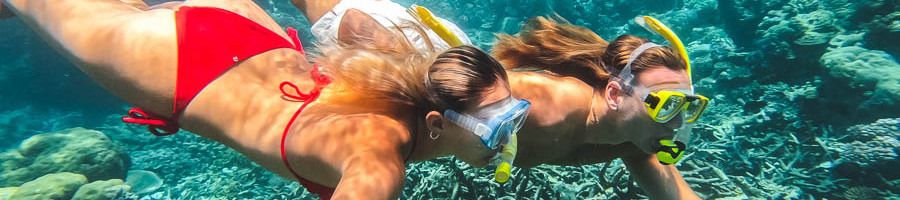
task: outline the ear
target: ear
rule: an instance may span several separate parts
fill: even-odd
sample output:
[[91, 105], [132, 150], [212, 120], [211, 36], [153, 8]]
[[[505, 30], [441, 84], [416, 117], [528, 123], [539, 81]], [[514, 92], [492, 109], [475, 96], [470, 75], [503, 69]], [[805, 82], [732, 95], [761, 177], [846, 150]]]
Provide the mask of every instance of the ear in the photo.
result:
[[619, 82], [615, 81], [609, 81], [604, 90], [604, 97], [607, 103], [608, 109], [613, 110], [619, 110], [621, 99], [625, 96], [622, 86]]
[[441, 133], [444, 131], [445, 127], [445, 119], [439, 112], [435, 111], [430, 111], [425, 115], [426, 126], [429, 130], [434, 132]]
[[340, 23], [338, 31], [338, 41], [343, 44], [350, 44], [371, 43], [376, 45], [374, 46], [391, 46], [392, 42], [392, 33], [378, 22], [371, 16], [357, 9], [348, 9], [344, 14]]

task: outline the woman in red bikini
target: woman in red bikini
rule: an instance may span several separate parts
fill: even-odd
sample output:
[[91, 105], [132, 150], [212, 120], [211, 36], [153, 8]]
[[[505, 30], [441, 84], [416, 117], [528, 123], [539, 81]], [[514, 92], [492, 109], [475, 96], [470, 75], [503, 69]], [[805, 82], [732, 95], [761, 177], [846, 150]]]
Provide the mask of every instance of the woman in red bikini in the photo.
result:
[[148, 125], [152, 133], [160, 135], [172, 134], [181, 128], [225, 144], [279, 175], [298, 179], [305, 187], [325, 198], [346, 199], [384, 199], [397, 197], [404, 181], [404, 162], [426, 160], [441, 156], [453, 155], [475, 166], [483, 166], [494, 156], [505, 135], [516, 131], [527, 114], [529, 102], [511, 97], [503, 68], [482, 51], [471, 47], [454, 47], [438, 55], [418, 52], [403, 36], [387, 30], [373, 21], [357, 20], [352, 24], [341, 26], [340, 44], [321, 47], [323, 55], [312, 65], [302, 50], [295, 31], [286, 32], [260, 8], [249, 0], [191, 0], [151, 7], [138, 0], [2, 0], [2, 11], [12, 11], [68, 57], [84, 72], [106, 89], [136, 106], [123, 120], [130, 123]]

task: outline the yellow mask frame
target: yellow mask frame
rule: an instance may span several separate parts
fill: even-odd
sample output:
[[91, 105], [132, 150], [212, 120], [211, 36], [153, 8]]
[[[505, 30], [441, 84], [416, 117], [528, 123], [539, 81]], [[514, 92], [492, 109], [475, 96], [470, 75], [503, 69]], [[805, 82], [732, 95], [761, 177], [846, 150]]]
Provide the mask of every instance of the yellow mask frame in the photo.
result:
[[651, 117], [655, 122], [662, 123], [666, 123], [674, 118], [683, 111], [685, 115], [685, 123], [694, 123], [702, 114], [708, 104], [709, 100], [707, 97], [700, 95], [689, 95], [682, 92], [666, 90], [661, 91], [649, 92], [644, 98], [644, 104]]

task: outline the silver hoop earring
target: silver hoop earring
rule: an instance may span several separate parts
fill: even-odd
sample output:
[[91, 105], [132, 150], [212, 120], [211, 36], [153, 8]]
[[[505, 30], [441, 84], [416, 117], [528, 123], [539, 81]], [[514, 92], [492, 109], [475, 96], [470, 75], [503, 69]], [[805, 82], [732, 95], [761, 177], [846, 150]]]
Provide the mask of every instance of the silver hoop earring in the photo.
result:
[[434, 134], [434, 132], [433, 131], [429, 131], [429, 135], [432, 140], [435, 140], [439, 138], [440, 136], [440, 134]]

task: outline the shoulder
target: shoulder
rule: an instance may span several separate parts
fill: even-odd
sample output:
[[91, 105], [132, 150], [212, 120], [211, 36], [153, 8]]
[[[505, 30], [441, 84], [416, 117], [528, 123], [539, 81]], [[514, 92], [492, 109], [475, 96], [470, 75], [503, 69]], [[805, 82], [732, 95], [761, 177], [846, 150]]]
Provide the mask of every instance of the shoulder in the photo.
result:
[[583, 110], [589, 107], [593, 88], [577, 79], [572, 77], [556, 76], [538, 72], [511, 72], [509, 78], [510, 87], [515, 97], [529, 100], [533, 105], [530, 112], [530, 119], [540, 119], [538, 123], [543, 124], [554, 124], [569, 118], [571, 114], [578, 114], [579, 110]]

